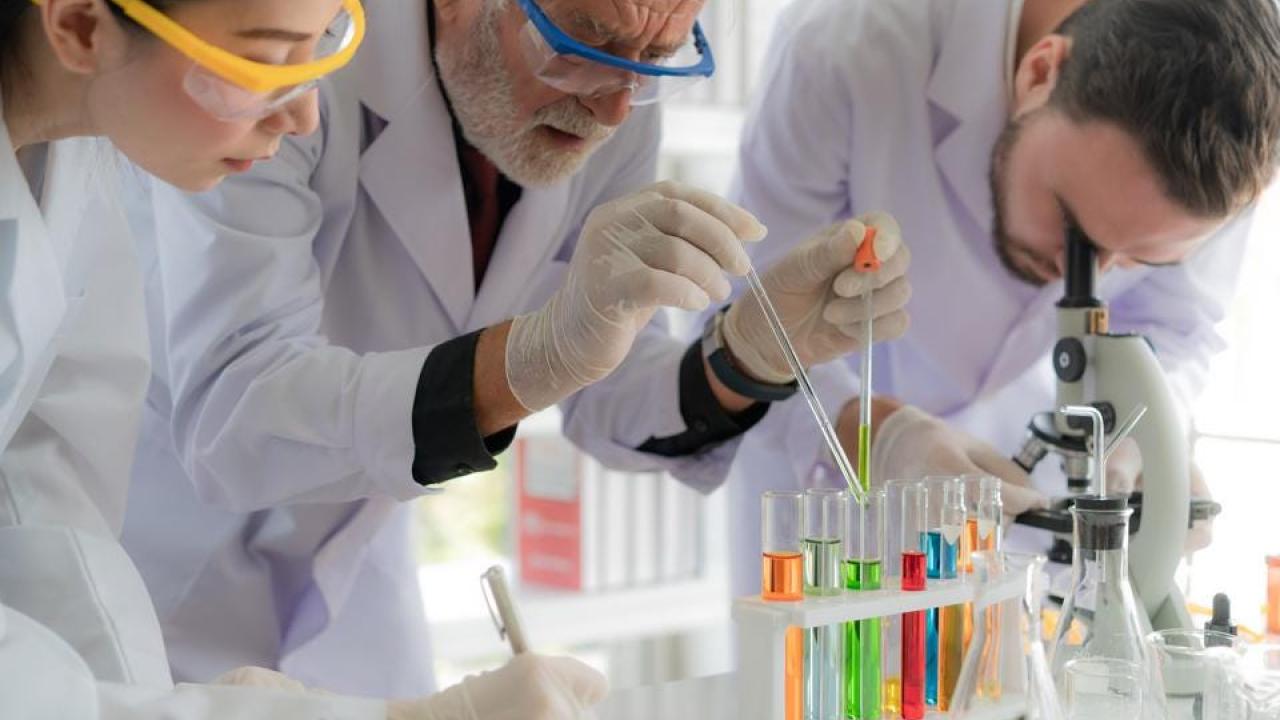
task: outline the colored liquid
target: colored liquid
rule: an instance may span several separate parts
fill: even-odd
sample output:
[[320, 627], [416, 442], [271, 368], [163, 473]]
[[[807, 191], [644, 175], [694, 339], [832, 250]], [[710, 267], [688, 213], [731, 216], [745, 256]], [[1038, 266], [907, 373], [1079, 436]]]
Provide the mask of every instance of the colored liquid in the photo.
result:
[[870, 490], [870, 448], [871, 426], [868, 424], [860, 424], [858, 430], [858, 455], [857, 460], [858, 466], [857, 471], [860, 482], [864, 490]]
[[784, 696], [785, 720], [803, 720], [804, 674], [804, 655], [805, 643], [804, 632], [801, 627], [787, 627], [785, 639]]
[[979, 543], [978, 522], [976, 517], [969, 517], [966, 521], [961, 545], [959, 563], [961, 571], [967, 574], [973, 572], [972, 553], [982, 549]]
[[839, 595], [844, 584], [841, 569], [842, 560], [841, 540], [837, 538], [806, 538], [803, 543], [804, 551], [804, 595]]
[[[876, 720], [881, 717], [881, 630], [882, 622], [880, 617], [845, 623], [845, 717], [860, 720]], [[857, 591], [881, 589], [882, 581], [882, 566], [880, 560], [845, 560], [846, 588]]]
[[[905, 720], [918, 720], [925, 716], [925, 674], [926, 669], [925, 636], [925, 614], [922, 610], [902, 614], [902, 647], [900, 707], [901, 717]], [[907, 591], [925, 590], [927, 558], [923, 552], [903, 551], [902, 556], [902, 590]]]
[[[803, 599], [803, 575], [804, 563], [803, 554], [798, 553], [764, 553], [762, 571], [762, 599], [770, 601], [797, 601]], [[804, 647], [805, 641], [803, 629], [799, 627], [790, 627], [786, 629], [784, 651], [784, 720], [803, 720]]]
[[762, 579], [762, 599], [772, 601], [797, 601], [803, 599], [803, 580], [804, 560], [800, 552], [784, 553], [771, 553], [767, 552], [763, 554]]
[[938, 708], [942, 711], [949, 710], [959, 676], [964, 655], [963, 644], [964, 605], [958, 604], [942, 608], [940, 612], [940, 643], [938, 656], [939, 668], [939, 687]]
[[915, 611], [902, 614], [902, 669], [901, 714], [904, 720], [918, 720], [924, 717], [925, 709], [925, 619], [923, 611]]
[[1269, 556], [1267, 560], [1268, 568], [1267, 613], [1267, 632], [1273, 634], [1280, 634], [1280, 556]]
[[980, 655], [977, 690], [979, 697], [991, 700], [999, 700], [1002, 693], [999, 663], [1001, 608], [998, 603], [985, 609], [986, 632]]
[[[807, 629], [805, 636], [804, 668], [805, 672], [804, 712], [807, 720], [839, 720], [843, 715], [842, 690], [842, 629], [838, 623], [829, 626]], [[806, 538], [804, 542], [805, 578], [805, 594], [821, 596], [834, 595], [842, 592], [841, 561], [841, 541], [837, 538]]]
[[[931, 706], [936, 706], [938, 701], [938, 650], [939, 638], [938, 634], [939, 616], [938, 608], [931, 608], [925, 611], [925, 702]], [[941, 531], [931, 530], [926, 532], [924, 544], [926, 559], [926, 571], [928, 579], [939, 579], [941, 575], [942, 551], [943, 541]]]
[[889, 718], [893, 718], [897, 716], [901, 713], [901, 703], [902, 681], [900, 676], [894, 676], [885, 678], [883, 685], [882, 704], [883, 716]]

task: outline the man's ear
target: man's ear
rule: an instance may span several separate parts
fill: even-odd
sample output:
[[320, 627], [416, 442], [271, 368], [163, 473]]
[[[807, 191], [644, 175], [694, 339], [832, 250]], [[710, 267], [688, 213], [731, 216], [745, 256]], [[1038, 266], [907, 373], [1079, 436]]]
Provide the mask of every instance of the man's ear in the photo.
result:
[[1061, 69], [1069, 58], [1072, 42], [1071, 37], [1055, 34], [1051, 34], [1044, 37], [1028, 50], [1020, 62], [1014, 76], [1014, 92], [1012, 117], [1016, 119], [1045, 105], [1048, 101], [1058, 81]]

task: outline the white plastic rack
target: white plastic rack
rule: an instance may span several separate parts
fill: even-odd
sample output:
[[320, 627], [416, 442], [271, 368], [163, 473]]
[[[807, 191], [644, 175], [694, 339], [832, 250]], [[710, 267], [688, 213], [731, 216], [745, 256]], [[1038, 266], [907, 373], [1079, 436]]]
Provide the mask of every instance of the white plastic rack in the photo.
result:
[[[872, 591], [847, 591], [837, 596], [808, 598], [792, 602], [763, 601], [759, 596], [735, 599], [732, 614], [737, 629], [738, 645], [738, 685], [742, 720], [781, 720], [785, 717], [784, 692], [785, 633], [788, 627], [814, 628], [858, 620], [898, 615], [907, 612], [973, 602], [975, 611], [1023, 596], [1026, 578], [1024, 570], [1013, 566], [999, 578], [984, 584], [965, 578], [954, 580], [931, 580], [924, 591], [903, 591], [897, 586], [898, 578], [888, 578], [893, 587]], [[1003, 680], [1006, 691], [999, 703], [988, 706], [974, 716], [995, 720], [1018, 718], [1026, 712], [1024, 682], [1019, 662], [1002, 662], [1006, 671]], [[1010, 642], [1018, 637], [1018, 613], [1006, 612], [1001, 614], [1002, 653], [1021, 653], [1021, 647]], [[930, 713], [927, 718], [944, 718], [946, 714]]]

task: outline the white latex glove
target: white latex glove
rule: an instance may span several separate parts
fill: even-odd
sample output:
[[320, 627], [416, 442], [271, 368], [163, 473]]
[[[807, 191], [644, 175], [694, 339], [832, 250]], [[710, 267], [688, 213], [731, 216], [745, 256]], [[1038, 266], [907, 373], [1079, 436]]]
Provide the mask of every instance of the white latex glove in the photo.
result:
[[871, 455], [871, 476], [877, 484], [894, 479], [911, 479], [934, 475], [959, 475], [973, 473], [993, 475], [1002, 479], [1001, 494], [1005, 516], [1015, 516], [1031, 509], [1048, 507], [1047, 499], [1031, 487], [1030, 478], [1018, 465], [989, 445], [910, 405], [895, 410], [885, 419], [876, 432]]
[[634, 340], [659, 307], [669, 307], [698, 311], [727, 298], [731, 288], [724, 274], [745, 275], [750, 262], [741, 242], [762, 240], [766, 229], [748, 212], [713, 194], [667, 181], [597, 207], [585, 221], [564, 284], [540, 310], [514, 319], [506, 345], [506, 375], [513, 394], [527, 410], [538, 411], [607, 376], [626, 356]]
[[1130, 494], [1139, 487], [1143, 464], [1140, 450], [1135, 440], [1131, 437], [1127, 437], [1118, 444], [1106, 461], [1107, 495]]
[[[901, 336], [907, 329], [905, 306], [911, 293], [905, 275], [910, 258], [897, 223], [888, 213], [871, 213], [826, 228], [792, 251], [761, 275], [761, 280], [790, 337], [802, 364], [806, 367], [831, 360], [860, 348], [866, 334], [863, 292], [871, 288], [874, 340], [888, 340]], [[783, 385], [794, 377], [755, 297], [748, 291], [735, 301], [724, 320], [722, 328], [727, 348], [745, 372], [764, 382]], [[869, 226], [876, 229], [874, 246], [882, 267], [874, 273], [854, 271], [852, 264]]]
[[226, 672], [216, 678], [212, 684], [248, 686], [280, 689], [299, 692], [320, 692], [313, 691], [297, 680], [277, 671], [254, 666], [242, 666]]
[[412, 701], [393, 701], [388, 703], [388, 720], [581, 720], [590, 717], [589, 710], [608, 694], [608, 684], [604, 677], [589, 667], [571, 658], [542, 656], [526, 653], [517, 657], [501, 668], [468, 677], [460, 683], [429, 697]]

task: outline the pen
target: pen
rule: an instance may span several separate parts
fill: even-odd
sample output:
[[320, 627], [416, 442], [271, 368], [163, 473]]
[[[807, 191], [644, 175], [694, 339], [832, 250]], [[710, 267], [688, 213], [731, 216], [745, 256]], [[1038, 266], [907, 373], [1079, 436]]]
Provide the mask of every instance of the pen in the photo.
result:
[[481, 585], [487, 607], [494, 622], [500, 638], [507, 640], [513, 653], [517, 655], [524, 653], [528, 648], [522, 625], [509, 592], [503, 568], [496, 564], [484, 572], [481, 577]]

